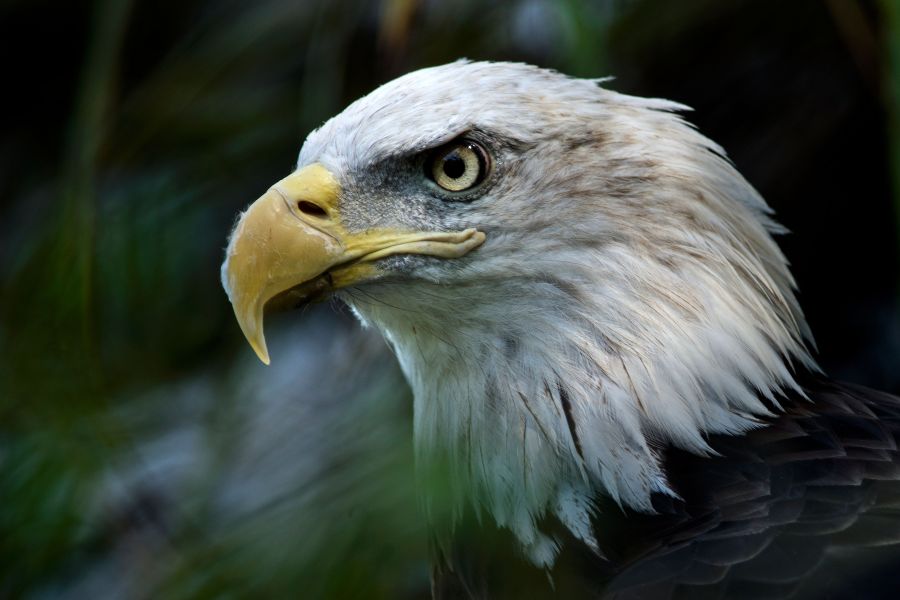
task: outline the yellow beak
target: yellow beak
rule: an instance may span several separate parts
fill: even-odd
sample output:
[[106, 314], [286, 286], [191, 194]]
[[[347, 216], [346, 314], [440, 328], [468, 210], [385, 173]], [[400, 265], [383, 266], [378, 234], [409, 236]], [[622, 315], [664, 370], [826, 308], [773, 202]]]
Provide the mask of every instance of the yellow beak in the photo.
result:
[[270, 363], [263, 330], [264, 311], [269, 304], [297, 304], [315, 294], [372, 279], [379, 274], [373, 260], [396, 254], [421, 254], [446, 258], [461, 257], [481, 244], [486, 236], [473, 228], [457, 232], [407, 232], [385, 229], [374, 229], [356, 233], [348, 232], [341, 223], [339, 211], [340, 185], [329, 170], [317, 163], [303, 168], [276, 183], [243, 214], [232, 235], [223, 267], [223, 280], [240, 326], [249, 343], [264, 364]]

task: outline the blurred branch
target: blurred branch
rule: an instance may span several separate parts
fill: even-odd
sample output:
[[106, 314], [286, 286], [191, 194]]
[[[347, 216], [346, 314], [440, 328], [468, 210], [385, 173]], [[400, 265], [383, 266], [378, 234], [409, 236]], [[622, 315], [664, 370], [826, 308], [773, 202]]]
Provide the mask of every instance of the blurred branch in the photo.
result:
[[75, 318], [79, 319], [82, 329], [82, 343], [88, 346], [92, 337], [91, 317], [94, 227], [96, 215], [94, 182], [98, 157], [105, 135], [120, 52], [131, 2], [124, 0], [107, 0], [96, 5], [94, 31], [88, 50], [81, 84], [76, 103], [62, 171], [61, 191], [64, 202], [60, 227], [60, 245], [56, 264], [59, 274], [69, 273], [74, 300]]
[[881, 0], [881, 7], [884, 24], [884, 52], [885, 58], [883, 95], [888, 114], [891, 169], [894, 192], [895, 214], [898, 220], [897, 227], [900, 231], [900, 4], [895, 0]]
[[881, 88], [878, 70], [879, 48], [874, 26], [869, 20], [862, 8], [856, 0], [826, 0], [826, 4], [831, 14], [833, 23], [841, 37], [862, 77], [868, 86], [877, 94]]
[[389, 65], [393, 66], [399, 63], [407, 46], [416, 14], [420, 7], [420, 0], [382, 0], [378, 36], [378, 45]]

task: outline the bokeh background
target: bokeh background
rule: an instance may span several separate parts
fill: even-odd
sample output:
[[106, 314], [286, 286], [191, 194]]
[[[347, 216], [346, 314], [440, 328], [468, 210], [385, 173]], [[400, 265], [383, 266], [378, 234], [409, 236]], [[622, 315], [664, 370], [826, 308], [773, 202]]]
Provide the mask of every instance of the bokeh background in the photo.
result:
[[779, 240], [791, 260], [825, 369], [837, 377], [900, 393], [900, 240], [900, 5], [894, 0], [664, 0], [360, 1], [188, 0], [0, 2], [0, 35], [4, 61], [0, 148], [0, 598], [204, 598], [208, 597], [411, 598], [428, 596], [427, 532], [417, 506], [411, 449], [410, 394], [381, 338], [359, 328], [344, 307], [322, 304], [269, 322], [273, 367], [264, 368], [244, 343], [219, 282], [219, 263], [235, 214], [291, 169], [304, 136], [351, 101], [403, 72], [460, 58], [527, 61], [579, 76], [616, 76], [607, 86], [629, 93], [667, 97], [695, 107], [690, 119], [722, 145], [793, 233]]

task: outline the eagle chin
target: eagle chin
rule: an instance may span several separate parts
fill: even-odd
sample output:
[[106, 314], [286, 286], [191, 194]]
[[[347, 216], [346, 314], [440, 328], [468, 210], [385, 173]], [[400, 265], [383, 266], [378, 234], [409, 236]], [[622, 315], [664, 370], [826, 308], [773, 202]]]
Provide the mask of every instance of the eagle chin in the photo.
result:
[[683, 106], [667, 100], [632, 97], [602, 88], [597, 80], [578, 79], [525, 64], [462, 61], [410, 73], [373, 91], [308, 135], [294, 171], [273, 186], [242, 215], [229, 242], [221, 277], [241, 327], [262, 360], [269, 362], [261, 323], [273, 305], [302, 303], [312, 295], [335, 294], [388, 339], [414, 392], [415, 444], [421, 466], [447, 460], [451, 466], [450, 498], [462, 512], [473, 506], [513, 533], [536, 565], [552, 566], [563, 539], [542, 525], [553, 518], [575, 542], [601, 554], [596, 518], [600, 504], [608, 500], [633, 513], [658, 513], [661, 499], [684, 503], [686, 491], [674, 484], [669, 455], [714, 457], [722, 453], [709, 440], [768, 427], [790, 410], [817, 410], [801, 378], [818, 370], [808, 348], [813, 342], [794, 293], [794, 280], [772, 235], [783, 232], [763, 199], [730, 163], [723, 150], [682, 119]]

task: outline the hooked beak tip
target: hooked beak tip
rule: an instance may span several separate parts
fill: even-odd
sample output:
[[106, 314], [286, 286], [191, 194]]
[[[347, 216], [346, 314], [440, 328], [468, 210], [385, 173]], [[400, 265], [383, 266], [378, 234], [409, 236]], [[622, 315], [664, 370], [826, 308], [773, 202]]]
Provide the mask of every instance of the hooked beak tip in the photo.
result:
[[270, 365], [270, 359], [265, 338], [263, 326], [264, 321], [262, 308], [257, 299], [249, 310], [245, 308], [235, 305], [235, 313], [240, 327], [246, 339], [255, 353], [262, 363], [266, 365]]
[[270, 358], [266, 347], [263, 341], [261, 346], [252, 343], [252, 346], [258, 357], [263, 364], [267, 366], [270, 365]]

